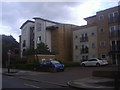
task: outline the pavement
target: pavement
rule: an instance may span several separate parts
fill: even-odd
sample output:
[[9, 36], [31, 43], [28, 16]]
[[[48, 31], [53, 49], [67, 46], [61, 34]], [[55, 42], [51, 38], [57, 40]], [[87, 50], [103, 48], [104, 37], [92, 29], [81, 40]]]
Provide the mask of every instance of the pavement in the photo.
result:
[[[104, 84], [109, 82], [114, 82], [113, 79], [102, 78], [98, 77], [88, 77], [86, 78], [76, 80], [70, 81], [68, 83], [69, 86], [74, 88], [81, 89], [94, 90], [115, 90], [113, 86], [109, 86], [108, 84], [108, 86]], [[103, 84], [101, 84], [102, 82]]]
[[[86, 89], [91, 90], [89, 89], [94, 90], [115, 90], [113, 86], [114, 85], [106, 85], [105, 83], [112, 82], [112, 84], [114, 83], [114, 80], [112, 79], [105, 78], [99, 77], [95, 77], [91, 76], [91, 77], [84, 78], [70, 81], [69, 81], [65, 84], [68, 85], [70, 87], [80, 89]], [[14, 76], [19, 76], [30, 75], [31, 73], [31, 75], [35, 73], [45, 73], [43, 72], [28, 71], [23, 70], [11, 69], [9, 74], [7, 71], [7, 69], [2, 69], [2, 73], [3, 75]], [[118, 89], [116, 90], [120, 90], [120, 88]]]
[[2, 69], [2, 73], [3, 75], [12, 76], [25, 76], [30, 75], [43, 74], [47, 72], [39, 72], [26, 70], [22, 70], [14, 69], [10, 69], [10, 72], [8, 74], [8, 69], [4, 68]]

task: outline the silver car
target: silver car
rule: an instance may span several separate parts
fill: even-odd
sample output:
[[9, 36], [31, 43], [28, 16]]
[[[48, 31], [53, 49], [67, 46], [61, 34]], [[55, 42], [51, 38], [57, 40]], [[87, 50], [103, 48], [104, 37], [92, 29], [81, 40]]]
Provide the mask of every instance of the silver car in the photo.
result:
[[92, 58], [86, 61], [84, 61], [80, 64], [83, 66], [96, 66], [99, 67], [97, 66], [107, 65], [108, 64], [107, 60], [100, 59], [96, 58]]

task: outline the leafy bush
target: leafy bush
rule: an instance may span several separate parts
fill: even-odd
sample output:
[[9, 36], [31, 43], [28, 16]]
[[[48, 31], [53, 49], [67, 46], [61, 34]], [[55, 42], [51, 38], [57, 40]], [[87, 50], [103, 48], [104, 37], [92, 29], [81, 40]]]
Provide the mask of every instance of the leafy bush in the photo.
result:
[[29, 62], [27, 63], [22, 64], [24, 63], [21, 63], [13, 64], [12, 63], [11, 68], [14, 68], [26, 70], [36, 70], [38, 68], [39, 64], [39, 62]]
[[68, 62], [62, 61], [61, 64], [62, 62], [65, 66], [66, 67], [71, 67], [80, 66], [80, 63], [78, 62]]

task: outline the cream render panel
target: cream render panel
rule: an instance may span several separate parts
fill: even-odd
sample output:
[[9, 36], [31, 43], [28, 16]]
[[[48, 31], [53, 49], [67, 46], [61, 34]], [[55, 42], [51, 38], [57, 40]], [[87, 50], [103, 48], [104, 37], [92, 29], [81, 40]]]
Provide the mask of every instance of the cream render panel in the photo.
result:
[[[34, 48], [36, 49], [37, 48], [38, 38], [39, 37], [41, 37], [41, 42], [44, 42], [47, 46], [48, 44], [48, 46], [51, 52], [51, 31], [50, 30], [46, 30], [47, 25], [48, 26], [57, 25], [54, 23], [43, 20], [39, 19], [35, 19], [35, 40], [34, 44], [35, 44]], [[41, 29], [40, 30], [40, 28], [41, 28]]]
[[39, 37], [41, 36], [41, 41], [45, 43], [45, 26], [44, 21], [37, 19], [35, 21], [35, 30], [34, 43], [35, 47], [34, 45], [35, 50], [37, 48], [38, 38]]
[[[35, 25], [34, 24], [34, 23], [29, 22], [25, 25], [24, 26], [21, 30], [21, 56], [22, 58], [23, 49], [26, 49], [30, 47], [30, 27]], [[25, 39], [25, 47], [23, 47], [23, 43]]]

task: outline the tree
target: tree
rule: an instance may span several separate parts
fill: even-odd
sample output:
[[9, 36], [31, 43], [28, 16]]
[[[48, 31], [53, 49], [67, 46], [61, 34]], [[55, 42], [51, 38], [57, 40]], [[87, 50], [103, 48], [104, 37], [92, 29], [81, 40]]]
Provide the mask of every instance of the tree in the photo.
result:
[[33, 55], [34, 54], [34, 50], [30, 49], [32, 48], [27, 48], [24, 52], [24, 56]]
[[[19, 48], [19, 43], [12, 37], [14, 36], [9, 35], [11, 36], [2, 35], [2, 66], [5, 67], [6, 67], [6, 64], [8, 60], [8, 55], [7, 54], [8, 50], [11, 50], [13, 52], [15, 48]], [[14, 59], [15, 59], [13, 55], [11, 55], [12, 62]]]
[[47, 45], [44, 43], [42, 42], [38, 44], [37, 47], [38, 50], [48, 50], [49, 49]]

